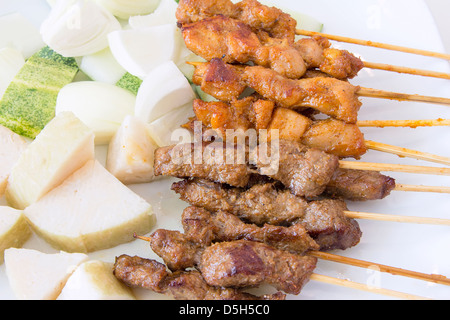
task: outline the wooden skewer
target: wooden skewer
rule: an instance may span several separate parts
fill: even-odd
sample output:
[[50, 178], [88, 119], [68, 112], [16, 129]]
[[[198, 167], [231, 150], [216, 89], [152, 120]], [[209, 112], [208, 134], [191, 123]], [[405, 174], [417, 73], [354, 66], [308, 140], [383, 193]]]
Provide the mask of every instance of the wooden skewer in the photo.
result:
[[450, 74], [446, 73], [418, 69], [405, 67], [397, 66], [386, 64], [370, 62], [364, 61], [364, 67], [372, 69], [381, 70], [400, 73], [404, 74], [417, 75], [428, 77], [438, 78], [443, 79], [450, 79]]
[[[361, 212], [345, 211], [345, 215], [349, 218], [356, 219], [370, 220], [390, 222], [404, 223], [419, 224], [435, 225], [444, 226], [450, 226], [450, 220], [446, 219], [431, 218], [419, 217], [405, 216], [382, 214]], [[450, 281], [446, 284], [450, 284]]]
[[409, 101], [430, 103], [442, 105], [450, 105], [450, 99], [446, 98], [426, 96], [414, 94], [405, 94], [374, 89], [361, 87], [356, 94], [362, 97], [379, 98], [384, 99], [388, 99], [402, 101]]
[[395, 146], [367, 140], [364, 142], [369, 149], [378, 151], [397, 155], [401, 157], [405, 157], [437, 163], [446, 165], [450, 166], [450, 158], [427, 153], [409, 149]]
[[299, 29], [296, 33], [299, 35], [310, 36], [318, 35], [326, 38], [330, 40], [355, 44], [374, 47], [383, 49], [396, 51], [414, 54], [450, 60], [450, 54], [440, 53], [430, 51], [411, 48], [383, 43], [364, 40], [357, 39], [346, 37], [327, 34]]
[[432, 274], [426, 274], [403, 269], [380, 264], [346, 257], [324, 252], [317, 251], [313, 251], [308, 253], [308, 255], [324, 260], [336, 262], [354, 266], [363, 268], [367, 268], [376, 267], [380, 272], [389, 273], [393, 275], [403, 276], [419, 280], [422, 280], [438, 284], [446, 285], [450, 285], [450, 279], [442, 275]]
[[347, 280], [335, 278], [323, 275], [316, 274], [312, 274], [310, 278], [311, 280], [329, 284], [336, 285], [358, 290], [365, 291], [382, 295], [388, 296], [405, 300], [433, 300], [428, 298], [427, 298], [391, 290], [380, 288], [372, 287], [368, 285], [358, 283]]
[[430, 174], [437, 175], [450, 176], [450, 168], [427, 167], [423, 166], [400, 165], [396, 164], [370, 163], [368, 162], [350, 161], [340, 161], [340, 168], [345, 169], [365, 170], [370, 171], [377, 171], [398, 172], [420, 174]]
[[424, 127], [450, 126], [450, 119], [425, 119], [421, 120], [362, 120], [357, 122], [358, 127], [376, 127], [380, 128], [391, 127], [407, 127], [411, 128]]
[[413, 192], [424, 192], [437, 193], [450, 194], [450, 187], [438, 187], [430, 186], [412, 185], [400, 184], [396, 184], [396, 186], [394, 190], [398, 191]]

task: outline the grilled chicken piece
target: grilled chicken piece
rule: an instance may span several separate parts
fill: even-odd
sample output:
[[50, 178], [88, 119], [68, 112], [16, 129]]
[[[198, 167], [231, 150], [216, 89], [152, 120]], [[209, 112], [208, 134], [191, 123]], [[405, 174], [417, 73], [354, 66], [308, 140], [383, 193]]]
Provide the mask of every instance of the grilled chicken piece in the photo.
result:
[[274, 107], [274, 103], [266, 100], [258, 99], [252, 96], [239, 100], [234, 100], [230, 103], [220, 102], [208, 102], [198, 99], [194, 100], [193, 105], [193, 109], [197, 120], [202, 122], [204, 128], [214, 130], [225, 140], [227, 130], [231, 129], [235, 131], [241, 130], [245, 132], [249, 129], [253, 129], [258, 130], [263, 129], [267, 129], [271, 120]]
[[243, 66], [228, 64], [224, 63], [222, 59], [213, 58], [209, 63], [205, 63], [196, 67], [192, 79], [193, 83], [199, 85], [203, 91], [211, 95], [221, 101], [230, 101], [234, 100], [242, 94], [247, 87], [246, 84], [241, 81], [241, 75], [244, 70]]
[[335, 119], [327, 119], [325, 120], [314, 121], [310, 127], [306, 131], [300, 140], [306, 146], [319, 149], [328, 153], [336, 155], [341, 158], [345, 158], [352, 157], [359, 160], [368, 150], [365, 141], [364, 135], [356, 124], [351, 124]]
[[286, 296], [280, 292], [270, 295], [266, 295], [259, 297], [242, 291], [238, 289], [218, 287], [213, 287], [207, 284], [199, 271], [183, 271], [172, 273], [168, 272], [165, 265], [154, 260], [146, 259], [135, 256], [122, 255], [116, 258], [113, 270], [115, 277], [130, 287], [138, 287], [154, 291], [158, 293], [171, 295], [175, 300], [284, 300]]
[[291, 43], [295, 41], [297, 21], [289, 15], [283, 12], [279, 8], [265, 6], [255, 0], [244, 0], [235, 4], [229, 0], [180, 0], [176, 14], [176, 17], [180, 25], [196, 22], [204, 19], [218, 15], [223, 15], [227, 17], [239, 20], [251, 27], [256, 32], [265, 32], [271, 37], [281, 39], [286, 39]]
[[249, 183], [252, 175], [257, 174], [269, 177], [281, 182], [295, 194], [299, 196], [314, 197], [322, 194], [339, 165], [339, 158], [316, 149], [310, 149], [297, 142], [280, 140], [275, 143], [260, 143], [256, 148], [246, 151], [236, 145], [232, 147], [226, 146], [222, 143], [202, 144], [197, 148], [195, 143], [185, 144], [160, 148], [155, 151], [155, 176], [163, 175], [181, 178], [201, 178], [216, 182], [224, 183], [236, 187], [246, 187]]
[[330, 119], [314, 121], [293, 110], [279, 107], [274, 109], [273, 102], [251, 96], [240, 100], [234, 100], [228, 103], [222, 102], [207, 102], [199, 99], [194, 101], [193, 106], [197, 121], [201, 121], [204, 129], [212, 129], [218, 133], [220, 137], [225, 138], [227, 129], [240, 130], [256, 129], [258, 134], [260, 129], [268, 129], [269, 138], [272, 130], [278, 130], [278, 137], [283, 140], [298, 141], [311, 148], [315, 148], [337, 156], [341, 158], [351, 158], [360, 159], [367, 151], [364, 135], [357, 125], [334, 119]]
[[326, 200], [308, 201], [301, 197], [296, 196], [272, 183], [257, 184], [248, 189], [232, 188], [204, 180], [194, 179], [174, 183], [171, 189], [179, 194], [181, 199], [195, 206], [202, 207], [211, 212], [223, 211], [234, 215], [245, 221], [260, 225], [268, 224], [277, 225], [294, 225], [301, 224], [318, 245], [322, 251], [327, 250], [339, 249], [344, 250], [357, 245], [360, 241], [362, 234], [358, 224], [355, 220], [347, 218], [344, 213], [347, 207], [344, 201], [336, 199]]
[[242, 79], [248, 86], [256, 91], [263, 97], [271, 101], [275, 102], [278, 106], [287, 108], [310, 107], [334, 118], [350, 123], [356, 123], [358, 119], [358, 113], [362, 104], [357, 97], [358, 87], [352, 85], [347, 82], [331, 78], [323, 78], [319, 77], [296, 80], [289, 79], [279, 74], [273, 70], [257, 66], [246, 67], [242, 75]]
[[[230, 0], [181, 0], [176, 14], [180, 26], [196, 22], [219, 15], [238, 20], [250, 27], [253, 33], [257, 35], [262, 45], [267, 46], [279, 45], [284, 41], [298, 51], [307, 69], [313, 69], [317, 68], [326, 73], [338, 79], [350, 79], [355, 77], [364, 66], [362, 61], [347, 51], [330, 48], [331, 44], [327, 39], [319, 36], [301, 39], [295, 42], [296, 30], [297, 22], [290, 15], [283, 12], [279, 8], [269, 7], [261, 4], [255, 0], [244, 0], [234, 5]], [[286, 50], [282, 44], [283, 51]]]
[[201, 262], [199, 268], [205, 281], [210, 285], [214, 286], [240, 288], [257, 286], [263, 284], [268, 284], [273, 286], [278, 290], [292, 294], [299, 294], [304, 285], [308, 282], [311, 275], [316, 267], [317, 259], [309, 256], [302, 256], [277, 249], [262, 243], [244, 240], [218, 243], [206, 248], [202, 255]]
[[303, 76], [306, 71], [306, 66], [303, 59], [298, 51], [286, 41], [275, 39], [270, 40], [263, 45], [258, 37], [249, 26], [240, 21], [220, 15], [189, 24], [184, 25], [181, 29], [186, 46], [194, 53], [209, 61], [215, 58], [220, 58], [229, 63], [239, 63], [243, 64], [252, 62], [258, 65], [270, 68], [289, 78], [297, 79]]

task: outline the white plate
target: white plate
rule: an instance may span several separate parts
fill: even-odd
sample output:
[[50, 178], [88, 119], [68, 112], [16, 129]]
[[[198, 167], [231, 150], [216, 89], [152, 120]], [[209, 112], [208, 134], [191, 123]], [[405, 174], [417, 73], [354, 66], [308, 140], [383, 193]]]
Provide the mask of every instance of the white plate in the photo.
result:
[[[393, 1], [367, 0], [356, 1], [352, 0], [319, 0], [311, 1], [275, 0], [263, 2], [309, 14], [325, 23], [324, 32], [334, 34], [442, 52], [444, 51], [438, 31], [426, 4], [420, 0], [397, 0]], [[347, 256], [429, 274], [435, 273], [450, 276], [450, 227], [367, 221], [359, 220], [364, 235], [358, 247], [335, 253]], [[317, 273], [398, 291], [436, 299], [450, 299], [449, 287], [339, 264], [319, 261]], [[349, 203], [349, 210], [358, 211], [436, 218], [450, 218], [450, 196], [446, 194], [437, 194], [393, 192], [391, 196], [383, 200], [363, 203]], [[363, 129], [367, 139], [450, 157], [450, 130], [446, 127], [410, 129], [391, 128], [379, 129]], [[443, 97], [450, 97], [450, 85], [448, 81], [372, 70], [363, 70], [357, 78], [352, 80], [352, 84], [391, 91]], [[364, 98], [359, 120], [384, 119], [425, 119], [450, 118], [449, 107], [420, 103], [401, 102]], [[158, 217], [157, 228], [180, 229], [179, 217], [185, 205], [170, 189], [171, 179], [150, 184], [130, 187], [151, 203]], [[345, 48], [368, 61], [379, 62], [445, 72], [449, 72], [449, 64], [442, 60], [353, 45], [334, 43], [335, 47]], [[299, 296], [288, 299], [392, 299], [387, 296], [310, 281]], [[19, 10], [38, 25], [48, 12], [48, 6], [44, 0], [0, 0], [0, 14]], [[113, 262], [116, 255], [125, 254], [156, 258], [146, 243], [137, 241], [113, 249], [90, 254], [92, 258]], [[436, 186], [450, 186], [449, 177], [394, 173], [388, 173], [400, 183]], [[439, 166], [428, 162], [406, 159], [370, 150], [362, 161], [434, 166]], [[0, 299], [14, 299], [9, 287], [3, 265], [0, 269]], [[24, 246], [51, 253], [56, 251], [35, 236]], [[136, 290], [139, 298], [160, 299], [165, 297], [148, 291]], [[103, 159], [106, 150], [101, 148], [97, 151], [99, 159]]]

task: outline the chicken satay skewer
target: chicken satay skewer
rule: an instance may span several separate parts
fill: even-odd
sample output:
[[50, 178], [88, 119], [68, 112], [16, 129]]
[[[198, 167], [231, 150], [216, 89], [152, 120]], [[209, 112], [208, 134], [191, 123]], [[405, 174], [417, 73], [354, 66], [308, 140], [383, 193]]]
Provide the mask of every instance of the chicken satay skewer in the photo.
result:
[[[403, 101], [409, 101], [427, 103], [437, 104], [442, 105], [450, 105], [450, 98], [428, 96], [415, 94], [409, 94], [393, 92], [388, 91], [369, 88], [359, 86], [355, 88], [355, 95], [361, 97], [384, 99]], [[186, 63], [194, 66], [199, 67], [209, 62], [198, 62], [186, 61]], [[247, 81], [243, 81], [240, 74], [236, 77], [241, 78], [239, 81], [248, 86]], [[256, 89], [255, 87], [251, 89]]]
[[358, 39], [347, 37], [328, 34], [306, 30], [298, 29], [296, 31], [296, 35], [311, 36], [321, 36], [331, 40], [348, 43], [379, 48], [389, 50], [397, 51], [407, 53], [432, 57], [450, 60], [450, 54], [435, 52], [395, 45], [377, 42]]
[[[450, 158], [440, 156], [432, 154], [372, 141], [365, 139], [358, 126], [333, 119], [314, 121], [293, 110], [282, 108], [275, 108], [272, 102], [250, 98], [228, 103], [222, 102], [206, 102], [202, 100], [195, 100], [193, 106], [196, 117], [206, 128], [210, 128], [224, 135], [227, 129], [245, 129], [253, 128], [257, 129], [279, 130], [280, 138], [296, 141], [300, 141], [310, 147], [314, 147], [333, 154], [343, 158], [350, 157], [359, 158], [370, 149], [400, 156], [442, 164], [450, 165]], [[189, 127], [195, 119], [190, 121]]]

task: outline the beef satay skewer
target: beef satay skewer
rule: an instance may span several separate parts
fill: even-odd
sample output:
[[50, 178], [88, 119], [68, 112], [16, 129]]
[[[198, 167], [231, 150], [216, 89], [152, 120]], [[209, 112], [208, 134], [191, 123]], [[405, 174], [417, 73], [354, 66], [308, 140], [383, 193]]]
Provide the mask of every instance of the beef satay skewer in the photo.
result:
[[316, 32], [307, 30], [297, 29], [296, 32], [297, 35], [310, 36], [320, 36], [331, 40], [365, 46], [369, 46], [389, 50], [396, 51], [413, 54], [426, 56], [450, 60], [450, 54], [436, 52], [395, 45], [377, 42], [358, 39], [347, 37]]
[[[421, 273], [371, 262], [346, 257], [325, 252], [315, 243], [298, 224], [294, 226], [295, 230], [289, 231], [289, 227], [278, 227], [267, 225], [260, 227], [240, 221], [238, 217], [228, 213], [220, 212], [213, 214], [202, 208], [192, 206], [185, 209], [182, 216], [182, 221], [184, 232], [165, 230], [161, 229], [156, 231], [148, 237], [134, 235], [135, 238], [149, 242], [153, 251], [166, 261], [173, 271], [191, 267], [198, 262], [202, 250], [213, 242], [224, 242], [235, 241], [243, 239], [252, 241], [261, 242], [279, 249], [289, 251], [301, 255], [306, 254], [317, 258], [364, 268], [375, 266], [382, 272], [412, 278], [444, 285], [450, 285], [450, 279], [442, 275]], [[176, 263], [166, 260], [175, 259]]]
[[[218, 279], [211, 276], [217, 271], [218, 263], [208, 263], [208, 259], [214, 261], [217, 255], [221, 255], [221, 259], [227, 252], [225, 248], [230, 245], [232, 248], [235, 243], [245, 247], [248, 245], [264, 248], [269, 248], [271, 247], [261, 243], [243, 240], [238, 240], [232, 242], [216, 243], [214, 247], [207, 246], [205, 251], [207, 251], [205, 259], [202, 258], [203, 253], [199, 254], [197, 259], [202, 261], [206, 266], [200, 266], [200, 271], [208, 284], [213, 286], [226, 287], [230, 285], [234, 287], [245, 287], [247, 284], [243, 278], [240, 278], [239, 284], [232, 281], [235, 274], [228, 272], [231, 282], [226, 275]], [[307, 275], [305, 274], [300, 284], [284, 284], [283, 279], [278, 279], [277, 284], [284, 287], [283, 289], [292, 294], [299, 294], [301, 290], [308, 280], [317, 281], [351, 288], [388, 296], [408, 300], [430, 300], [427, 298], [396, 291], [380, 288], [375, 288], [371, 287], [347, 280], [344, 280], [306, 271]], [[252, 271], [252, 265], [239, 260], [245, 258], [245, 255], [236, 254], [239, 249], [238, 245], [233, 251], [233, 263], [244, 263], [241, 265], [246, 265], [246, 270], [253, 275], [252, 286], [255, 285], [255, 276], [261, 272], [261, 267], [258, 267], [258, 271]], [[420, 274], [408, 271], [403, 272], [399, 269], [390, 269], [397, 271], [399, 276], [402, 273], [410, 278], [412, 273], [416, 279], [420, 279]], [[151, 242], [152, 238], [136, 236], [136, 238], [144, 241]], [[263, 275], [258, 281], [267, 281]], [[426, 280], [429, 281], [429, 276], [424, 274]], [[247, 247], [245, 251], [248, 256], [249, 253]], [[380, 268], [380, 270], [388, 270], [385, 268]], [[220, 248], [219, 253], [216, 248]], [[272, 248], [268, 251], [274, 251]], [[292, 271], [292, 265], [289, 269]], [[315, 257], [312, 253], [311, 257]], [[373, 266], [378, 264], [371, 264]]]

